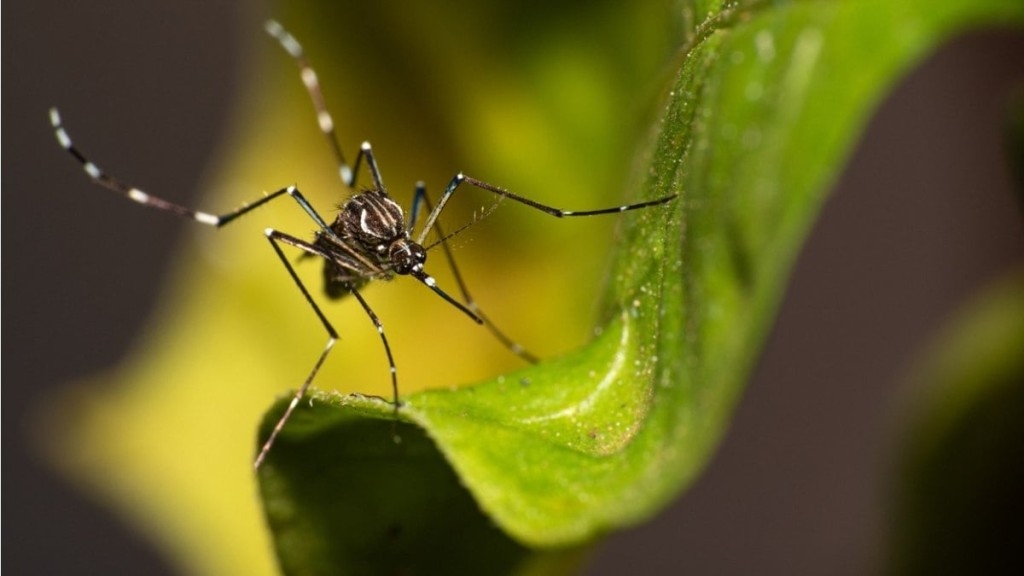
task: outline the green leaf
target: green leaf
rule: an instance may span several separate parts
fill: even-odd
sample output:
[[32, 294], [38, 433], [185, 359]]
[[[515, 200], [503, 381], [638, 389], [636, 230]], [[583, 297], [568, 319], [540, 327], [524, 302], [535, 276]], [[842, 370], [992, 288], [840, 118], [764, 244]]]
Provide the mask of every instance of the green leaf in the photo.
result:
[[[509, 570], [530, 556], [525, 547], [545, 549], [555, 557], [604, 533], [647, 519], [690, 484], [717, 446], [774, 315], [792, 264], [818, 210], [876, 103], [899, 75], [953, 34], [984, 23], [1024, 25], [1024, 4], [999, 0], [906, 2], [839, 0], [828, 2], [761, 2], [694, 7], [686, 14], [709, 14], [680, 50], [674, 75], [628, 198], [635, 200], [680, 193], [674, 204], [622, 215], [599, 336], [579, 351], [476, 386], [409, 394], [395, 424], [388, 404], [361, 397], [316, 392], [289, 423], [260, 474], [267, 515], [283, 565], [292, 573], [316, 573], [340, 566], [357, 570], [367, 558], [384, 559], [384, 571], [417, 571], [444, 559], [470, 569], [490, 557]], [[432, 544], [430, 530], [476, 535], [468, 541], [457, 535], [444, 546]], [[288, 401], [282, 400], [267, 413], [260, 437], [265, 437]], [[510, 536], [508, 542], [489, 528], [491, 522]], [[488, 516], [472, 514], [469, 496]]]

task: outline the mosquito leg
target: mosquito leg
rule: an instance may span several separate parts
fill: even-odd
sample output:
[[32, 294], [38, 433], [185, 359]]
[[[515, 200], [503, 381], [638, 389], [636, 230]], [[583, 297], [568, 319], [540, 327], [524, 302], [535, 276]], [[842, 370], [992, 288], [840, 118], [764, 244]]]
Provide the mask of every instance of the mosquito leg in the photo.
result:
[[448, 294], [438, 286], [434, 278], [421, 270], [414, 270], [408, 274], [415, 278], [449, 303], [461, 311], [478, 324], [485, 324], [485, 321], [474, 311]]
[[296, 187], [290, 186], [266, 195], [233, 211], [219, 215], [194, 210], [155, 196], [129, 185], [106, 173], [84, 155], [74, 144], [62, 123], [59, 112], [56, 108], [51, 108], [50, 117], [57, 139], [61, 146], [77, 159], [86, 173], [95, 183], [120, 194], [132, 201], [148, 207], [169, 212], [180, 217], [188, 218], [203, 224], [218, 227], [224, 226], [239, 217], [283, 195], [291, 196], [300, 206], [317, 224], [321, 229], [330, 232], [330, 228], [322, 218]]
[[349, 290], [355, 297], [362, 306], [364, 310], [373, 323], [382, 341], [387, 356], [391, 378], [393, 403], [396, 413], [400, 405], [398, 392], [397, 373], [397, 369], [388, 340], [384, 331], [383, 325], [375, 313], [357, 289], [350, 286]]
[[[356, 172], [347, 163], [337, 137], [333, 119], [327, 108], [317, 74], [311, 66], [300, 43], [275, 20], [268, 20], [265, 24], [265, 30], [276, 39], [285, 50], [295, 61], [299, 68], [302, 81], [312, 102], [320, 130], [325, 135], [337, 163], [340, 178], [345, 185], [351, 187], [355, 185]], [[358, 159], [355, 167], [358, 168]]]
[[[361, 161], [365, 157], [371, 176], [374, 182], [374, 189], [382, 191], [385, 190], [379, 168], [372, 150], [371, 143], [364, 141], [361, 145], [355, 164], [355, 169], [358, 171]], [[355, 176], [353, 176], [353, 185], [355, 181]]]
[[569, 217], [592, 216], [606, 214], [614, 214], [666, 203], [676, 198], [677, 194], [638, 203], [600, 209], [579, 211], [565, 210], [540, 203], [525, 197], [513, 193], [507, 190], [468, 176], [462, 173], [458, 173], [450, 181], [438, 203], [430, 213], [426, 222], [417, 239], [417, 243], [422, 243], [430, 231], [436, 224], [437, 217], [441, 213], [456, 190], [461, 184], [466, 183], [478, 188], [522, 204], [556, 217]]
[[299, 239], [272, 229], [267, 229], [265, 233], [272, 246], [300, 291], [321, 322], [328, 334], [328, 340], [316, 363], [304, 382], [296, 391], [291, 403], [275, 425], [270, 435], [262, 446], [254, 464], [255, 469], [259, 469], [284, 426], [304, 396], [338, 338], [338, 334], [315, 301], [297, 274], [278, 242], [291, 245], [311, 254], [327, 257], [323, 252], [311, 244]]
[[349, 166], [340, 147], [332, 117], [327, 108], [318, 77], [308, 60], [300, 43], [275, 20], [268, 20], [265, 24], [266, 31], [279, 42], [298, 65], [303, 83], [312, 101], [320, 129], [328, 141], [339, 168], [339, 175], [344, 184], [351, 188], [355, 187], [361, 162], [365, 156], [376, 189], [384, 190], [379, 169], [373, 156], [370, 144], [365, 141], [361, 146], [353, 165]]
[[[434, 227], [440, 239], [438, 242], [441, 246], [460, 292], [468, 308], [478, 316], [490, 332], [508, 349], [514, 354], [530, 363], [537, 363], [539, 358], [525, 349], [522, 345], [512, 339], [499, 329], [493, 323], [482, 311], [469, 291], [457, 265], [446, 236], [438, 223]], [[416, 189], [410, 214], [409, 232], [413, 229], [419, 214], [421, 204], [425, 205], [427, 212], [433, 212], [433, 206], [427, 194], [424, 182], [417, 182]]]
[[424, 182], [420, 181], [415, 184], [414, 196], [411, 204], [409, 217], [406, 228], [406, 232], [410, 234], [413, 232], [420, 213], [422, 204], [427, 201], [428, 206], [428, 213], [432, 208], [426, 198], [426, 187]]

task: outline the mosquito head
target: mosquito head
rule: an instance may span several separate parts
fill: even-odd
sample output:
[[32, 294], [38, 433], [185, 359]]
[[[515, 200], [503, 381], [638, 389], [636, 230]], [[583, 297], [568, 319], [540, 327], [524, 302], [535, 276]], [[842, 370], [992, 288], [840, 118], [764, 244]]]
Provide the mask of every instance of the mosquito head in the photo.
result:
[[426, 259], [427, 254], [425, 249], [419, 244], [408, 239], [402, 238], [391, 243], [389, 247], [389, 259], [393, 266], [394, 272], [400, 275], [407, 275], [411, 273], [422, 271], [423, 265]]

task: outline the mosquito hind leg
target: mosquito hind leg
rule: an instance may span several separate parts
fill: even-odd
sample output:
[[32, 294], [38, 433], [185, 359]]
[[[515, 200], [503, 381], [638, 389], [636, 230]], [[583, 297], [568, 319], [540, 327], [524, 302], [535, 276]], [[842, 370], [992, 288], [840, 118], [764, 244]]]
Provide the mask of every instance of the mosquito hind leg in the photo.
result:
[[144, 206], [172, 213], [177, 216], [191, 219], [203, 224], [219, 228], [226, 225], [241, 216], [281, 196], [288, 196], [294, 199], [299, 205], [317, 224], [321, 230], [331, 233], [329, 226], [295, 186], [285, 187], [229, 212], [220, 215], [194, 210], [148, 193], [125, 183], [105, 172], [79, 150], [73, 142], [64, 126], [58, 108], [50, 108], [50, 118], [58, 143], [80, 163], [82, 168], [92, 181], [129, 199]]
[[312, 103], [319, 127], [328, 142], [338, 167], [338, 173], [343, 183], [350, 188], [355, 188], [361, 163], [365, 159], [377, 190], [384, 190], [381, 175], [368, 141], [362, 143], [353, 164], [350, 166], [346, 160], [338, 139], [333, 118], [328, 109], [317, 74], [311, 65], [300, 43], [280, 24], [274, 20], [268, 20], [265, 24], [265, 29], [293, 59], [299, 68], [302, 81]]
[[310, 64], [300, 43], [275, 20], [267, 20], [264, 26], [267, 33], [277, 40], [284, 50], [289, 54], [299, 67], [301, 79], [312, 102], [317, 118], [318, 125], [328, 142], [338, 166], [338, 174], [345, 185], [351, 187], [355, 186], [355, 171], [348, 165], [337, 137], [333, 118], [327, 108], [317, 74]]

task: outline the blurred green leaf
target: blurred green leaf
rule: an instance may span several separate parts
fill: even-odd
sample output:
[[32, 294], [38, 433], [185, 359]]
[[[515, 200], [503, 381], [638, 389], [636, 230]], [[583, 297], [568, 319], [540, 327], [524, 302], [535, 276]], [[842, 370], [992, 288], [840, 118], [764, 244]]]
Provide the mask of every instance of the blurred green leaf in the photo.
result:
[[1024, 502], [1019, 488], [1024, 484], [1024, 460], [1021, 456], [1024, 443], [1024, 274], [1019, 270], [977, 295], [943, 332], [916, 377], [919, 390], [906, 424], [907, 438], [901, 455], [899, 485], [892, 496], [889, 574], [1013, 574], [1024, 568], [1018, 549], [1024, 535], [1019, 524]]
[[[552, 550], [584, 543], [603, 533], [648, 518], [691, 482], [718, 445], [785, 286], [788, 272], [813, 219], [874, 106], [900, 74], [951, 35], [981, 23], [1024, 24], [1024, 4], [999, 1], [894, 2], [853, 1], [713, 3], [706, 9], [689, 7], [685, 14], [707, 14], [680, 51], [673, 80], [652, 131], [652, 142], [634, 178], [632, 201], [680, 193], [673, 205], [622, 215], [599, 337], [578, 352], [472, 387], [407, 395], [395, 429], [402, 443], [387, 440], [391, 407], [365, 398], [318, 393], [287, 427], [261, 473], [266, 508], [283, 563], [292, 573], [318, 573], [327, 565], [355, 566], [348, 559], [387, 558], [387, 572], [417, 571], [444, 557], [467, 562], [492, 556], [511, 569], [525, 546]], [[509, 543], [481, 546], [475, 539], [445, 551], [414, 541], [424, 528], [490, 535], [490, 521], [509, 534]], [[467, 505], [459, 487], [463, 486], [488, 517], [467, 514], [462, 529], [437, 523], [441, 498], [459, 498], [458, 511]], [[283, 399], [267, 413], [262, 432], [264, 438], [287, 402]], [[436, 473], [440, 457], [445, 458], [458, 477]], [[356, 495], [338, 498], [356, 475], [360, 482]], [[352, 524], [366, 527], [355, 540], [346, 537]], [[314, 551], [295, 542], [330, 542]], [[350, 479], [322, 487], [324, 477]], [[310, 485], [324, 488], [309, 498]], [[438, 351], [458, 358], [457, 349]]]

